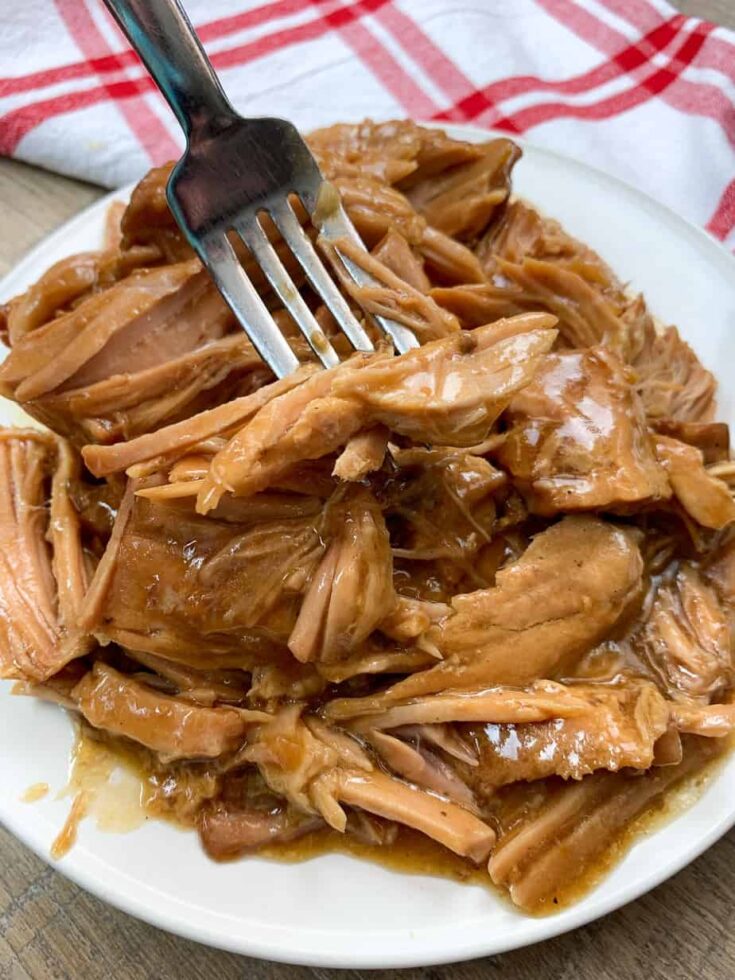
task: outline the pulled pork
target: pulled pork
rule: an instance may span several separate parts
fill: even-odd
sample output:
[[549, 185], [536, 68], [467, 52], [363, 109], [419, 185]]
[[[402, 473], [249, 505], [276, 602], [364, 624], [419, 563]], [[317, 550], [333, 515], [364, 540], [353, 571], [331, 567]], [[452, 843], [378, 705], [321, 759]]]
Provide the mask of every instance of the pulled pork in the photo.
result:
[[[147, 760], [160, 807], [197, 829], [208, 855], [221, 860], [313, 836], [352, 835], [378, 849], [407, 847], [406, 826], [476, 866], [529, 912], [555, 905], [610, 853], [632, 822], [719, 754], [735, 726], [732, 698], [735, 624], [735, 504], [727, 425], [713, 421], [715, 382], [673, 326], [659, 328], [640, 296], [631, 296], [599, 256], [511, 193], [510, 176], [521, 151], [507, 138], [472, 145], [408, 122], [333, 126], [310, 136], [311, 147], [370, 252], [337, 242], [333, 273], [377, 342], [376, 317], [389, 317], [414, 330], [422, 346], [398, 357], [381, 341], [373, 354], [352, 354], [273, 227], [270, 239], [342, 362], [322, 371], [244, 248], [237, 254], [302, 363], [291, 376], [274, 382], [179, 232], [164, 198], [170, 165], [151, 172], [137, 187], [105, 251], [66, 258], [0, 311], [0, 330], [11, 348], [0, 370], [0, 391], [49, 428], [0, 431], [0, 676], [79, 715], [86, 730]], [[358, 287], [344, 278], [337, 253], [363, 265], [373, 283]]]

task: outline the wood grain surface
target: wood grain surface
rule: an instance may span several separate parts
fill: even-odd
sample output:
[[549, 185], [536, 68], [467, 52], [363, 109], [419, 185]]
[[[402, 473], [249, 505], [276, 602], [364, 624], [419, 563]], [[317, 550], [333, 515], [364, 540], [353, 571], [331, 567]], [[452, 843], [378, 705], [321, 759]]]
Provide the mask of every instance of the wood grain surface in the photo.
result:
[[[75, 886], [0, 828], [0, 978], [7, 980], [215, 980], [307, 980], [358, 980], [365, 975], [378, 980], [401, 976], [407, 980], [621, 980], [730, 980], [735, 977], [735, 830], [692, 865], [648, 895], [600, 921], [570, 934], [523, 950], [452, 966], [403, 971], [378, 971], [371, 973], [282, 966], [224, 953], [161, 932], [107, 906]], [[103, 193], [97, 188], [12, 161], [0, 160], [0, 275], [44, 235]], [[735, 27], [735, 0], [681, 0], [676, 4], [682, 11]]]

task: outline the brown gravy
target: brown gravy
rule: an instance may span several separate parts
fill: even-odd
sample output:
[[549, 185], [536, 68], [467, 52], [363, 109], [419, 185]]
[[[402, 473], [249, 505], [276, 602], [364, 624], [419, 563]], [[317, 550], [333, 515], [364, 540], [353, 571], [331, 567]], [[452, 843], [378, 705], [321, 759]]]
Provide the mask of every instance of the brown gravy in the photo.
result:
[[[429, 875], [448, 879], [463, 884], [478, 885], [489, 889], [516, 911], [505, 889], [494, 886], [484, 865], [478, 867], [449, 851], [418, 832], [401, 826], [394, 846], [371, 845], [329, 829], [318, 831], [292, 842], [262, 848], [257, 855], [284, 862], [299, 862], [335, 852], [374, 862], [388, 869], [402, 874]], [[530, 913], [542, 916], [554, 913], [574, 904], [601, 883], [640, 838], [652, 834], [694, 804], [727, 756], [725, 752], [654, 801], [628, 825], [610, 847], [577, 878], [559, 892], [554, 898]]]
[[49, 787], [48, 783], [42, 782], [38, 782], [29, 786], [20, 797], [21, 801], [27, 803], [34, 803], [46, 797], [49, 791]]
[[[99, 830], [118, 833], [134, 830], [149, 818], [163, 819], [182, 829], [194, 829], [195, 800], [215, 789], [214, 777], [193, 767], [181, 767], [178, 792], [155, 772], [146, 750], [113, 738], [79, 724], [71, 761], [69, 783], [61, 795], [74, 795], [71, 811], [50, 852], [55, 860], [64, 856], [76, 842], [79, 823], [87, 816], [93, 816]], [[478, 867], [416, 831], [400, 825], [395, 843], [388, 846], [368, 843], [349, 835], [342, 835], [329, 828], [312, 832], [296, 840], [261, 847], [255, 856], [292, 864], [309, 860], [334, 852], [373, 862], [400, 874], [429, 875], [487, 888], [511, 905], [506, 889], [494, 886], [484, 865]], [[534, 911], [537, 915], [552, 914], [578, 901], [605, 878], [638, 839], [654, 832], [695, 803], [734, 745], [732, 740], [723, 740], [723, 751], [692, 775], [652, 802], [641, 814], [628, 824], [611, 846], [576, 879], [554, 897]], [[248, 854], [234, 860], [247, 861]]]

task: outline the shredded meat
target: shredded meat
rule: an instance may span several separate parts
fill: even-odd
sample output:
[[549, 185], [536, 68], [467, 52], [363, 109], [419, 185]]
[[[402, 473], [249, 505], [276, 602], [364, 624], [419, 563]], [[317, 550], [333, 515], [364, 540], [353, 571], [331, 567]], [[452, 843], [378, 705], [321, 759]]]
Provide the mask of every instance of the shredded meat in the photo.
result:
[[683, 508], [697, 524], [705, 528], [722, 529], [735, 520], [735, 502], [726, 484], [721, 480], [708, 474], [704, 468], [702, 452], [698, 448], [660, 434], [655, 441], [656, 454], [667, 472], [675, 496]]
[[168, 297], [175, 294], [197, 274], [198, 264], [192, 261], [134, 274], [106, 291], [92, 296], [69, 313], [50, 322], [14, 345], [11, 353], [0, 370], [1, 381], [10, 387], [19, 401], [27, 402], [62, 386], [74, 387], [76, 376], [83, 383], [100, 379], [100, 370], [95, 371], [95, 359], [116, 337], [121, 330], [143, 333], [147, 322], [140, 319]]
[[80, 712], [91, 725], [136, 741], [159, 753], [164, 760], [184, 758], [215, 758], [239, 747], [244, 739], [248, 724], [260, 722], [264, 716], [259, 713], [237, 708], [213, 708], [199, 707], [160, 693], [98, 661], [94, 667], [71, 692]]
[[680, 336], [676, 327], [671, 326], [661, 333], [650, 330], [645, 345], [633, 363], [637, 377], [636, 385], [641, 396], [647, 415], [653, 419], [665, 418], [686, 422], [709, 422], [714, 410], [716, 383], [712, 374], [704, 368], [690, 347]]
[[358, 433], [349, 439], [337, 460], [332, 472], [334, 476], [346, 481], [361, 481], [370, 473], [380, 469], [384, 461], [389, 435], [389, 431], [383, 426], [377, 426]]
[[159, 250], [154, 246], [137, 246], [120, 253], [114, 246], [113, 242], [104, 252], [81, 253], [59, 261], [50, 268], [23, 294], [10, 301], [6, 310], [7, 328], [9, 345], [14, 346], [28, 333], [67, 312], [84, 298], [113, 284], [138, 268], [155, 264], [160, 258]]
[[537, 536], [519, 560], [498, 572], [494, 588], [454, 597], [451, 615], [428, 630], [425, 637], [445, 658], [438, 666], [396, 684], [392, 690], [396, 697], [408, 697], [454, 687], [491, 686], [497, 684], [522, 684], [539, 677], [552, 677], [571, 667], [576, 659], [600, 641], [619, 620], [641, 589], [642, 561], [633, 533], [593, 517], [568, 517]]
[[388, 269], [400, 279], [422, 293], [427, 293], [430, 288], [430, 281], [424, 270], [423, 263], [420, 257], [412, 249], [405, 238], [401, 234], [391, 227], [373, 251], [373, 255]]
[[425, 217], [430, 225], [442, 232], [461, 241], [476, 241], [487, 228], [496, 211], [507, 199], [509, 192], [509, 175], [519, 155], [518, 149], [509, 139], [498, 139], [481, 146], [479, 159], [452, 167], [439, 176], [433, 174], [421, 180], [417, 174], [412, 175], [408, 197], [414, 205]]
[[[403, 524], [402, 534], [393, 555], [416, 560], [455, 559], [471, 569], [470, 561], [485, 544], [489, 544], [497, 514], [497, 497], [506, 485], [505, 474], [483, 457], [462, 449], [446, 448], [400, 448], [392, 446], [391, 455], [399, 470], [390, 490], [384, 493], [384, 502], [389, 516], [401, 517]], [[477, 584], [484, 582], [482, 576], [478, 574]], [[429, 622], [437, 617], [431, 612]], [[430, 606], [423, 604], [426, 613]]]
[[[494, 324], [470, 337], [462, 335], [435, 341], [394, 360], [380, 354], [351, 360], [336, 368], [314, 375], [295, 388], [271, 400], [213, 459], [207, 477], [197, 489], [199, 511], [205, 513], [217, 504], [225, 492], [245, 497], [275, 482], [290, 467], [302, 460], [320, 458], [336, 450], [363, 428], [379, 422], [405, 435], [433, 442], [451, 440], [465, 445], [483, 439], [511, 396], [529, 381], [540, 359], [554, 341], [553, 322], [544, 317], [524, 317], [506, 324]], [[416, 385], [415, 377], [422, 377], [423, 386]]]
[[520, 780], [536, 780], [555, 775], [565, 778], [579, 779], [599, 769], [617, 771], [624, 768], [647, 770], [653, 765], [658, 741], [668, 733], [671, 714], [665, 700], [651, 682], [630, 680], [624, 684], [611, 686], [573, 685], [570, 693], [589, 702], [586, 710], [571, 717], [563, 717], [540, 723], [490, 723], [471, 732], [478, 746], [479, 763], [473, 776], [473, 785], [481, 784], [481, 795], [492, 795], [493, 788]]
[[369, 492], [361, 488], [354, 488], [335, 504], [328, 518], [334, 528], [330, 541], [318, 565], [314, 571], [289, 640], [289, 649], [299, 661], [318, 660], [327, 662], [344, 659], [362, 644], [393, 607], [392, 560], [389, 537], [380, 508]]
[[[63, 259], [0, 310], [0, 338], [11, 348], [0, 368], [0, 391], [50, 430], [0, 430], [0, 677], [14, 680], [17, 691], [79, 714], [82, 736], [126, 751], [145, 773], [147, 810], [197, 830], [205, 852], [218, 861], [281, 848], [296, 856], [331, 846], [341, 834], [383, 850], [415, 848], [421, 834], [483, 872], [524, 910], [547, 910], [605, 867], [633, 823], [677, 783], [701, 774], [735, 734], [735, 470], [726, 422], [714, 421], [715, 381], [673, 325], [664, 327], [594, 251], [512, 192], [511, 175], [521, 151], [507, 137], [471, 144], [409, 121], [367, 122], [323, 128], [308, 139], [326, 179], [324, 212], [341, 202], [362, 240], [326, 241], [323, 220], [294, 201], [295, 214], [376, 349], [355, 352], [272, 221], [264, 219], [263, 231], [341, 362], [324, 371], [252, 255], [233, 235], [234, 254], [300, 363], [290, 376], [274, 381], [179, 229], [165, 199], [172, 163], [151, 171], [108, 217], [104, 249]], [[397, 356], [381, 328], [385, 317], [414, 332], [419, 346]], [[368, 275], [360, 286], [347, 273], [356, 266]]]
[[165, 189], [173, 167], [172, 162], [150, 171], [135, 188], [128, 206], [122, 216], [120, 224], [123, 250], [127, 250], [140, 245], [154, 246], [170, 264], [192, 256], [192, 252], [179, 229], [167, 204]]
[[130, 649], [147, 651], [191, 663], [190, 657], [207, 645], [213, 662], [223, 653], [222, 666], [249, 666], [261, 660], [251, 652], [264, 644], [257, 641], [264, 631], [271, 641], [264, 646], [271, 651], [277, 638], [284, 646], [295, 624], [299, 599], [317, 565], [324, 547], [319, 535], [319, 515], [311, 512], [292, 517], [287, 498], [280, 516], [275, 505], [272, 521], [249, 521], [245, 513], [240, 523], [201, 518], [186, 504], [154, 502], [132, 497], [130, 513], [121, 512], [109, 543], [86, 601], [85, 616], [89, 629], [105, 641], [113, 640]]
[[2, 523], [3, 548], [0, 557], [2, 572], [1, 588], [2, 614], [0, 621], [2, 632], [2, 677], [12, 677], [26, 674], [43, 677], [47, 673], [53, 674], [63, 664], [57, 663], [57, 622], [55, 610], [55, 589], [50, 556], [44, 538], [44, 482], [47, 475], [48, 459], [51, 441], [33, 434], [12, 433], [4, 431], [0, 440], [0, 519]]
[[543, 216], [527, 203], [521, 200], [514, 200], [507, 208], [503, 221], [492, 226], [477, 251], [492, 272], [497, 258], [520, 264], [527, 257], [547, 261], [552, 261], [575, 268], [589, 280], [604, 288], [608, 288], [616, 282], [613, 273], [592, 250], [567, 234], [557, 221]]
[[[63, 440], [31, 430], [0, 430], [0, 609], [0, 677], [45, 680], [58, 672], [70, 660], [86, 652], [86, 638], [78, 627], [78, 618], [89, 577], [90, 557], [83, 550], [78, 514], [69, 496], [69, 483], [75, 477], [76, 460], [70, 447]], [[47, 487], [50, 481], [50, 515], [45, 508]]]
[[534, 512], [546, 515], [577, 510], [626, 511], [670, 497], [671, 491], [665, 470], [657, 460], [638, 397], [626, 379], [621, 363], [604, 348], [589, 348], [584, 351], [548, 355], [532, 382], [513, 399], [507, 414], [510, 432], [497, 451], [498, 462], [509, 471]]
[[415, 440], [441, 444], [470, 445], [479, 442], [486, 437], [493, 423], [515, 392], [530, 381], [543, 355], [554, 341], [553, 318], [529, 316], [494, 324], [468, 335], [464, 334], [428, 344], [397, 359], [381, 360], [336, 379], [334, 390], [336, 395], [353, 399], [371, 419]]
[[425, 128], [407, 120], [378, 123], [368, 120], [357, 125], [339, 124], [313, 132], [307, 139], [325, 176], [331, 181], [341, 174], [350, 175], [368, 173], [388, 184], [411, 184], [424, 177], [430, 177], [459, 165], [474, 162], [482, 157], [484, 151], [480, 146], [450, 139], [442, 130]]
[[486, 857], [495, 839], [492, 829], [464, 808], [378, 771], [355, 740], [315, 719], [301, 720], [299, 706], [283, 708], [271, 721], [256, 730], [245, 753], [245, 757], [256, 764], [269, 787], [303, 812], [320, 814], [329, 825], [343, 833], [346, 827], [346, 817], [342, 804], [358, 807], [376, 815], [403, 823], [428, 835], [457, 853], [478, 862]]
[[614, 844], [627, 824], [669, 788], [700, 768], [713, 752], [710, 745], [694, 742], [689, 744], [679, 765], [651, 768], [645, 775], [629, 778], [623, 774], [602, 773], [591, 776], [574, 785], [567, 786], [543, 799], [542, 806], [519, 823], [515, 829], [501, 836], [499, 843], [489, 862], [489, 871], [493, 882], [506, 886], [514, 903], [529, 911], [537, 911], [562, 898], [564, 890]]
[[684, 563], [670, 578], [659, 586], [649, 617], [636, 641], [666, 690], [674, 696], [709, 698], [722, 692], [731, 684], [733, 667], [729, 617], [718, 601], [716, 593], [692, 564]]
[[730, 459], [730, 450], [729, 429], [726, 424], [715, 422], [693, 422], [679, 421], [672, 419], [661, 418], [651, 420], [653, 428], [661, 435], [672, 438], [700, 450], [704, 461], [705, 465], [726, 462]]
[[569, 688], [552, 681], [537, 681], [527, 689], [499, 687], [480, 688], [473, 690], [450, 690], [421, 697], [409, 697], [397, 703], [391, 692], [360, 698], [334, 699], [323, 709], [327, 717], [338, 720], [353, 719], [350, 726], [355, 730], [395, 728], [407, 725], [434, 725], [449, 722], [490, 722], [498, 724], [516, 724], [528, 722], [541, 722], [556, 718], [575, 717], [591, 710], [582, 687], [577, 695], [575, 687]]
[[136, 465], [155, 461], [154, 471], [167, 461], [175, 461], [178, 457], [202, 444], [209, 449], [208, 441], [243, 423], [250, 418], [272, 399], [303, 383], [313, 373], [313, 369], [305, 367], [286, 378], [264, 386], [252, 393], [203, 412], [193, 418], [145, 433], [129, 441], [110, 446], [90, 445], [84, 446], [83, 455], [85, 463], [93, 474], [100, 477], [127, 470]]
[[146, 432], [163, 423], [185, 417], [237, 394], [258, 379], [259, 384], [268, 377], [252, 347], [241, 333], [236, 333], [233, 315], [196, 261], [189, 261], [134, 272], [102, 291], [87, 293], [73, 308], [18, 338], [0, 370], [0, 390], [19, 401], [29, 413], [79, 444], [90, 441], [104, 443]]
[[237, 807], [231, 804], [217, 803], [210, 807], [202, 809], [198, 824], [199, 835], [206, 853], [215, 860], [228, 860], [259, 849], [269, 844], [290, 842], [323, 826], [323, 821], [317, 817], [311, 817], [285, 807], [264, 812], [255, 808]]
[[475, 800], [471, 790], [452, 766], [425, 744], [428, 740], [419, 735], [415, 740], [410, 737], [414, 732], [407, 733], [408, 737], [403, 739], [383, 731], [369, 730], [363, 736], [382, 759], [383, 763], [410, 782], [439, 794], [473, 811], [477, 809]]
[[[343, 238], [331, 243], [323, 242], [323, 248], [331, 258], [346, 292], [369, 314], [386, 317], [410, 329], [420, 341], [434, 340], [456, 332], [459, 326], [454, 316], [435, 302], [433, 298], [410, 284], [351, 240]], [[372, 278], [369, 284], [357, 285], [343, 265], [342, 257], [360, 268]]]
[[499, 271], [523, 296], [532, 309], [546, 309], [558, 316], [560, 333], [566, 344], [571, 347], [583, 347], [600, 344], [617, 353], [624, 353], [626, 338], [625, 326], [612, 303], [573, 269], [559, 264], [526, 257], [519, 265], [502, 259], [498, 260]]

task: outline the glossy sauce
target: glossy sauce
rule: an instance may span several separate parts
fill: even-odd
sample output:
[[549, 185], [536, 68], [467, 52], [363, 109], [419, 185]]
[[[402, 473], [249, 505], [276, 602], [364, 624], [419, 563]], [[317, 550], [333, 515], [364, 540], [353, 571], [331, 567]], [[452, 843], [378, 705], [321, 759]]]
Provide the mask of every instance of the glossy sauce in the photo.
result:
[[[51, 850], [56, 860], [66, 855], [76, 841], [78, 825], [86, 816], [93, 816], [100, 830], [119, 833], [134, 830], [150, 817], [165, 820], [182, 829], [194, 829], [197, 808], [202, 800], [216, 795], [219, 787], [218, 777], [202, 766], [181, 764], [172, 771], [157, 769], [152, 755], [142, 748], [79, 725], [72, 757], [69, 783], [62, 795], [75, 794], [71, 811]], [[488, 888], [517, 912], [504, 888], [494, 886], [483, 863], [480, 867], [458, 856], [418, 832], [399, 825], [396, 841], [390, 845], [373, 844], [326, 828], [285, 843], [266, 845], [250, 855], [293, 864], [334, 852], [373, 862], [401, 874], [428, 875]], [[640, 837], [656, 832], [661, 826], [694, 804], [733, 746], [735, 740], [723, 740], [723, 750], [693, 774], [655, 799], [626, 827], [605, 852], [547, 902], [528, 914], [548, 915], [575, 903], [601, 882]], [[249, 855], [234, 859], [246, 861]]]
[[[427, 875], [449, 879], [458, 883], [476, 885], [489, 889], [501, 899], [516, 913], [520, 911], [511, 901], [505, 888], [496, 887], [490, 879], [485, 864], [478, 866], [454, 854], [418, 832], [401, 826], [395, 843], [390, 846], [372, 845], [329, 829], [318, 831], [284, 844], [270, 845], [259, 850], [257, 856], [285, 862], [300, 862], [331, 853], [339, 853], [374, 862], [400, 874]], [[606, 851], [586, 868], [583, 873], [557, 892], [555, 897], [531, 912], [523, 908], [523, 914], [543, 916], [554, 913], [574, 904], [600, 883], [641, 837], [652, 834], [695, 803], [727, 755], [726, 751], [711, 760], [698, 771], [651, 802], [645, 810], [629, 823]]]
[[57, 798], [73, 797], [71, 808], [63, 828], [51, 847], [51, 856], [58, 860], [67, 853], [76, 841], [79, 824], [87, 817], [92, 817], [98, 829], [104, 832], [123, 833], [137, 829], [148, 819], [140, 777], [128, 763], [122, 752], [113, 746], [91, 737], [87, 728], [79, 725], [71, 755], [68, 782]]
[[34, 803], [46, 797], [49, 791], [49, 787], [48, 783], [43, 782], [39, 782], [29, 786], [20, 797], [21, 801], [27, 803]]
[[[728, 746], [704, 764], [702, 768], [669, 789], [649, 804], [639, 815], [629, 822], [607, 850], [580, 875], [561, 888], [553, 899], [540, 907], [535, 914], [541, 916], [554, 913], [575, 904], [602, 882], [640, 839], [654, 834], [671, 821], [695, 804], [728, 756], [733, 747], [732, 739], [722, 739]], [[503, 891], [501, 896], [508, 898]]]
[[88, 799], [85, 793], [81, 792], [75, 796], [68, 816], [60, 832], [52, 844], [50, 851], [51, 857], [55, 860], [60, 860], [69, 852], [77, 840], [79, 824], [87, 814]]

